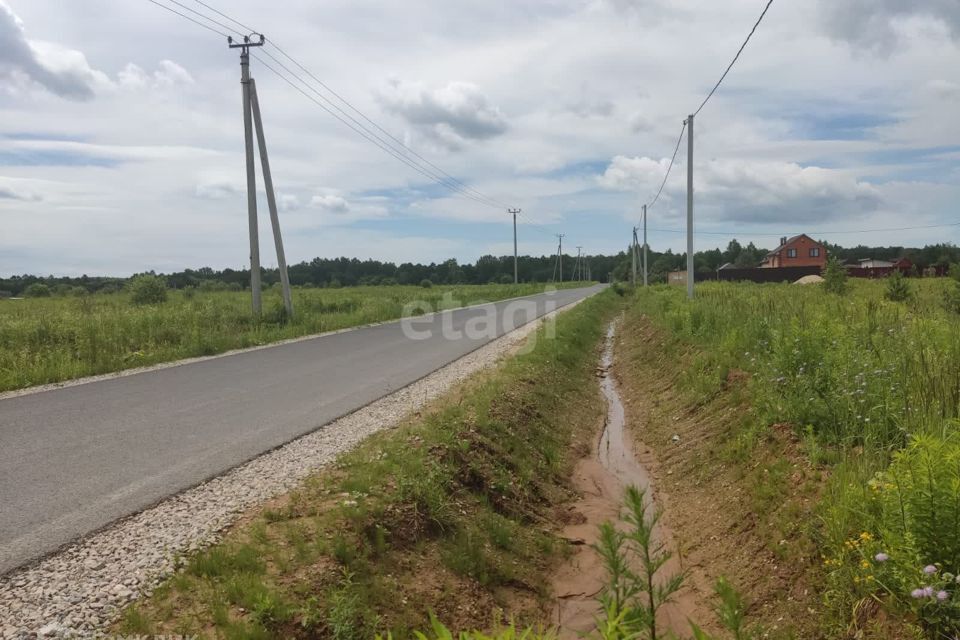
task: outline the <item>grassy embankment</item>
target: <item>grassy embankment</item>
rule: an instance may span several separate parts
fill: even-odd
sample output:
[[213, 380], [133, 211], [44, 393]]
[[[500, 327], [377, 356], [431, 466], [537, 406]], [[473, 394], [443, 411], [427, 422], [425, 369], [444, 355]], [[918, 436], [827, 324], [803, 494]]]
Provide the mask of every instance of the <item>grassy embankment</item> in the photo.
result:
[[[953, 638], [960, 627], [960, 448], [957, 420], [960, 410], [960, 320], [943, 302], [957, 285], [949, 280], [911, 282], [912, 296], [903, 303], [886, 300], [884, 282], [852, 281], [845, 295], [829, 294], [819, 286], [708, 283], [699, 287], [697, 299], [688, 303], [679, 288], [657, 287], [639, 293], [624, 332], [627, 394], [649, 421], [643, 438], [661, 457], [675, 526], [682, 532], [694, 528], [712, 533], [689, 541], [688, 556], [732, 577], [755, 603], [753, 613], [788, 637]], [[680, 446], [670, 444], [671, 432], [681, 433]]]
[[99, 294], [74, 297], [33, 298], [22, 300], [0, 300], [0, 392], [198, 356], [208, 355], [317, 333], [399, 318], [406, 303], [422, 301], [435, 310], [543, 292], [543, 284], [479, 285], [421, 287], [407, 286], [360, 287], [337, 289], [299, 289], [294, 291], [295, 320], [286, 323], [279, 295], [274, 289], [264, 293], [264, 315], [258, 321], [251, 316], [249, 292], [172, 291], [166, 303], [135, 306], [127, 293]]
[[302, 637], [371, 638], [375, 631], [393, 630], [395, 638], [409, 637], [411, 629], [428, 628], [430, 610], [453, 628], [489, 628], [508, 614], [522, 624], [543, 622], [548, 570], [564, 553], [566, 542], [557, 538], [555, 512], [573, 497], [569, 483], [573, 465], [603, 422], [604, 404], [593, 377], [606, 322], [623, 304], [613, 291], [606, 291], [557, 317], [556, 339], [546, 339], [541, 329], [534, 351], [512, 358], [490, 373], [480, 375], [396, 430], [379, 434], [295, 491], [245, 518], [218, 544], [185, 560], [185, 567], [143, 602], [128, 609], [118, 630], [125, 633], [179, 633], [228, 638]]

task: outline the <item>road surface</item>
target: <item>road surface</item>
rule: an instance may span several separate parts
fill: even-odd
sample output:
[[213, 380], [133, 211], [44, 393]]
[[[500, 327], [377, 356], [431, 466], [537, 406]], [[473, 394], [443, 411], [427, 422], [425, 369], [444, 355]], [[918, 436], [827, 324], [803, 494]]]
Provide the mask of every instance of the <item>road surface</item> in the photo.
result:
[[[534, 318], [599, 291], [599, 286], [536, 295], [520, 299], [531, 310], [516, 312], [517, 302], [506, 301], [447, 312], [416, 320], [412, 325], [420, 339], [413, 339], [400, 321], [348, 331], [192, 363], [0, 400], [0, 574], [48, 553], [73, 540], [227, 470], [409, 384]], [[462, 335], [467, 327], [481, 330], [484, 335]], [[495, 330], [484, 320], [497, 317]]]

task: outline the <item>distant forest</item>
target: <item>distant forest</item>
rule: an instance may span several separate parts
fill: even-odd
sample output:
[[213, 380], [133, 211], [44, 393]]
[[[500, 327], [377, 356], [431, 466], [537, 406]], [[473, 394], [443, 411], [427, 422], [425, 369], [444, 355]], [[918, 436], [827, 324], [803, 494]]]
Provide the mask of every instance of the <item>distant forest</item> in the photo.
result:
[[[289, 266], [289, 274], [292, 285], [303, 287], [332, 287], [366, 285], [419, 284], [426, 279], [435, 284], [470, 284], [507, 283], [513, 281], [513, 257], [487, 255], [470, 264], [460, 264], [454, 258], [441, 263], [422, 264], [385, 262], [352, 258], [318, 258]], [[951, 244], [935, 244], [919, 248], [859, 246], [848, 248], [826, 243], [829, 254], [849, 263], [862, 258], [893, 259], [906, 256], [919, 268], [960, 262], [960, 248]], [[128, 278], [122, 277], [82, 276], [76, 277], [23, 275], [0, 279], [0, 296], [18, 296], [32, 283], [46, 284], [55, 295], [120, 291]], [[190, 287], [213, 290], [239, 290], [249, 286], [249, 269], [227, 269], [220, 270], [205, 267], [161, 275], [171, 288], [180, 289]], [[711, 272], [728, 262], [740, 267], [757, 267], [769, 249], [731, 240], [724, 251], [718, 248], [695, 253], [696, 272]], [[584, 257], [593, 279], [598, 281], [625, 280], [629, 277], [630, 263], [629, 249], [614, 255], [593, 255]], [[556, 256], [520, 256], [518, 260], [519, 279], [523, 282], [549, 282], [554, 276]], [[685, 269], [685, 253], [659, 252], [650, 250], [648, 257], [651, 282], [664, 282], [668, 271]], [[576, 256], [564, 255], [563, 260], [563, 277], [566, 282], [573, 277]], [[280, 281], [277, 269], [262, 269], [265, 287]]]

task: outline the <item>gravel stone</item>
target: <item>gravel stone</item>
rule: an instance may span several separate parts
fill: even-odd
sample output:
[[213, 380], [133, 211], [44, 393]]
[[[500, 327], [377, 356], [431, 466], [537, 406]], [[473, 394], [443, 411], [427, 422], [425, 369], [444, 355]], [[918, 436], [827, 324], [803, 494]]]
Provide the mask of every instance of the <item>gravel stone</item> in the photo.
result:
[[398, 426], [403, 419], [478, 371], [515, 352], [539, 325], [556, 315], [556, 311], [487, 344], [410, 385], [215, 478], [169, 498], [148, 509], [128, 517], [37, 562], [0, 576], [0, 640], [45, 637], [94, 638], [117, 618], [123, 607], [153, 588], [184, 564], [183, 554], [210, 546], [244, 511], [296, 487], [304, 479], [378, 431]]

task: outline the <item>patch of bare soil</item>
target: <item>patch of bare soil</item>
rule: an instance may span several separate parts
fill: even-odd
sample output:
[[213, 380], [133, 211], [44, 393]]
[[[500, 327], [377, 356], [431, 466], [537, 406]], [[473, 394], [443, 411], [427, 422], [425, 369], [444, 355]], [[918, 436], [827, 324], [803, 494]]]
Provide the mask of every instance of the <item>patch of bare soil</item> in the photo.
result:
[[[580, 638], [596, 628], [596, 621], [602, 612], [598, 599], [608, 576], [599, 554], [591, 547], [599, 540], [599, 525], [605, 522], [616, 522], [622, 506], [625, 486], [632, 485], [646, 492], [654, 508], [658, 507], [656, 494], [645, 465], [634, 455], [636, 445], [625, 428], [625, 415], [617, 385], [610, 375], [613, 353], [615, 325], [611, 325], [607, 343], [597, 373], [601, 389], [607, 400], [607, 413], [592, 446], [575, 467], [572, 483], [580, 497], [575, 503], [557, 512], [557, 521], [564, 524], [561, 534], [572, 546], [572, 556], [552, 575], [551, 584], [554, 602], [549, 623], [557, 626], [561, 638]], [[685, 587], [660, 612], [659, 620], [662, 630], [682, 636], [689, 634], [688, 620], [701, 618], [705, 612], [703, 601], [698, 601], [695, 591]], [[675, 554], [661, 570], [661, 580], [685, 570], [672, 531], [662, 521], [655, 530], [656, 540]]]
[[[819, 638], [818, 618], [819, 598], [816, 553], [807, 534], [825, 474], [810, 465], [790, 427], [776, 424], [751, 441], [747, 453], [737, 454], [731, 445], [741, 433], [750, 409], [745, 397], [749, 378], [742, 372], [731, 372], [722, 390], [710, 397], [692, 398], [678, 390], [678, 379], [695, 354], [680, 355], [664, 348], [665, 336], [642, 315], [629, 314], [617, 343], [614, 370], [624, 396], [627, 429], [632, 433], [639, 461], [651, 474], [657, 502], [664, 511], [664, 522], [673, 533], [696, 602], [712, 603], [714, 582], [724, 576], [740, 591], [748, 604], [748, 621], [761, 627], [766, 638]], [[714, 631], [719, 624], [711, 610], [695, 620], [700, 626]]]

